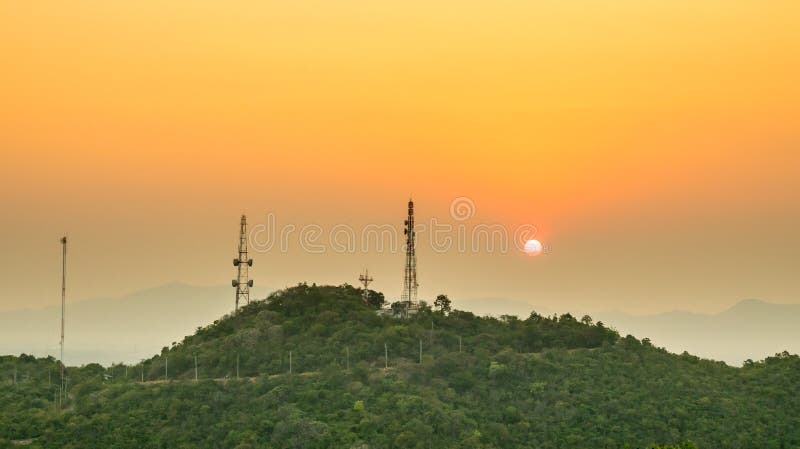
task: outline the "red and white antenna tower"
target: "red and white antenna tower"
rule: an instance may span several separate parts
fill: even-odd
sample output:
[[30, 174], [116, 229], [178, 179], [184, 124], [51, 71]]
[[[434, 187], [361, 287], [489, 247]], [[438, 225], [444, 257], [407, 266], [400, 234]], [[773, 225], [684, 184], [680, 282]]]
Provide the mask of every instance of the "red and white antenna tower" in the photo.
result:
[[240, 237], [238, 249], [238, 258], [233, 259], [233, 264], [237, 269], [237, 279], [232, 281], [232, 286], [236, 288], [235, 305], [235, 311], [238, 312], [240, 301], [245, 305], [250, 303], [249, 288], [253, 286], [253, 281], [249, 279], [248, 268], [253, 266], [253, 260], [248, 258], [246, 220], [246, 215], [242, 215], [240, 223]]
[[404, 280], [404, 285], [401, 297], [401, 302], [403, 305], [403, 313], [406, 318], [411, 314], [415, 314], [418, 309], [417, 294], [418, 285], [417, 280], [417, 273], [415, 249], [414, 210], [414, 205], [413, 200], [409, 199], [408, 206], [408, 216], [404, 223], [405, 225], [404, 233], [406, 237], [406, 256]]

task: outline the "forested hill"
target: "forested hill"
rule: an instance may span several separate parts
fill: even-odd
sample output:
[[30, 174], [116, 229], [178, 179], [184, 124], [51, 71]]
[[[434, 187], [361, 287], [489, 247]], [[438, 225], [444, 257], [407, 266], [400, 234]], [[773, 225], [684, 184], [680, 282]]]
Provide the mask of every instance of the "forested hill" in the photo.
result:
[[258, 302], [244, 308], [235, 316], [222, 319], [186, 338], [181, 343], [162, 350], [162, 354], [147, 362], [150, 378], [164, 377], [163, 369], [167, 356], [174, 376], [190, 378], [194, 377], [194, 355], [202, 363], [204, 375], [214, 377], [233, 376], [238, 355], [240, 377], [288, 372], [289, 352], [292, 351], [292, 370], [297, 373], [323, 370], [329, 366], [347, 367], [348, 353], [351, 366], [362, 360], [375, 367], [385, 367], [387, 351], [390, 367], [418, 362], [421, 342], [424, 363], [429, 356], [434, 360], [458, 352], [460, 340], [462, 354], [474, 354], [483, 357], [502, 352], [519, 353], [537, 353], [546, 348], [598, 348], [604, 343], [613, 344], [618, 338], [617, 334], [600, 323], [593, 325], [587, 316], [582, 323], [568, 314], [556, 319], [534, 315], [525, 322], [509, 316], [504, 320], [477, 317], [468, 312], [453, 311], [448, 314], [436, 312], [425, 306], [417, 317], [408, 321], [378, 316], [375, 308], [363, 305], [360, 290], [348, 285], [338, 287], [326, 286], [321, 287], [302, 285], [275, 293], [265, 302]]
[[99, 447], [132, 448], [617, 448], [693, 442], [702, 448], [800, 448], [800, 358], [785, 353], [738, 369], [688, 355], [675, 355], [632, 337], [623, 337], [589, 318], [531, 316], [526, 319], [477, 317], [467, 312], [424, 309], [408, 321], [377, 314], [374, 308], [361, 303], [361, 291], [350, 286], [298, 286], [272, 294], [267, 302], [256, 302], [163, 349], [162, 353], [135, 366], [69, 368], [69, 396], [64, 413], [53, 410], [56, 369], [54, 360], [4, 356], [0, 363], [0, 448], [22, 442], [34, 447], [71, 448]]

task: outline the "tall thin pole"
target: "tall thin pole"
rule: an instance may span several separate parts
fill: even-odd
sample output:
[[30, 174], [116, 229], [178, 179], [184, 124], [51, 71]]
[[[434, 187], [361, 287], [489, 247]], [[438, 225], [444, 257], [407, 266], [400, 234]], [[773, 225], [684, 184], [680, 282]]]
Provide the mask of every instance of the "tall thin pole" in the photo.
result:
[[61, 304], [61, 322], [60, 345], [61, 388], [62, 395], [66, 400], [66, 385], [65, 374], [64, 351], [65, 321], [65, 308], [66, 286], [66, 267], [67, 245], [67, 237], [63, 236], [61, 239], [62, 249], [62, 273]]

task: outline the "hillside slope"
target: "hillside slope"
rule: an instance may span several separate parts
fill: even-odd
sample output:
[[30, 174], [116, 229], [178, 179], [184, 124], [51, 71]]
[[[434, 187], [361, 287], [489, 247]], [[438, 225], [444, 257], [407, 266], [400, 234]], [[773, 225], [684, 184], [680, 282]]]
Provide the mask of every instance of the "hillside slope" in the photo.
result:
[[51, 410], [54, 387], [48, 386], [45, 368], [54, 366], [53, 360], [5, 358], [0, 365], [0, 377], [7, 381], [13, 364], [25, 381], [0, 385], [0, 441], [31, 439], [32, 447], [199, 448], [547, 448], [644, 447], [653, 442], [676, 443], [690, 439], [703, 448], [788, 448], [800, 446], [800, 400], [795, 393], [800, 385], [800, 358], [785, 353], [739, 369], [687, 355], [674, 355], [631, 337], [621, 338], [608, 328], [566, 315], [551, 319], [534, 314], [525, 320], [481, 318], [465, 312], [443, 313], [425, 310], [409, 321], [380, 316], [360, 302], [360, 291], [350, 286], [326, 287], [301, 285], [271, 295], [269, 301], [252, 304], [237, 314], [203, 328], [139, 366], [116, 366], [110, 370], [94, 365], [70, 369], [70, 410], [59, 414]]

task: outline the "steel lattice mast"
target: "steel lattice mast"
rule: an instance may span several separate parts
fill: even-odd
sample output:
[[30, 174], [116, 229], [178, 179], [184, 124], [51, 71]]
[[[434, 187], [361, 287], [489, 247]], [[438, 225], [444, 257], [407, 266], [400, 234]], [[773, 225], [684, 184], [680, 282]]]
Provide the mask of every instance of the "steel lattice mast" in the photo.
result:
[[369, 292], [368, 287], [370, 283], [375, 279], [369, 276], [368, 269], [363, 274], [359, 276], [359, 281], [364, 285], [364, 289], [362, 295], [362, 299], [365, 304], [368, 304], [369, 296]]
[[246, 222], [246, 215], [242, 215], [240, 225], [240, 237], [238, 249], [238, 258], [233, 259], [233, 264], [237, 269], [237, 279], [232, 281], [232, 286], [236, 288], [235, 305], [235, 311], [238, 312], [240, 301], [244, 305], [249, 304], [250, 300], [249, 292], [249, 288], [253, 286], [253, 281], [249, 279], [248, 268], [253, 266], [253, 260], [248, 258]]
[[415, 313], [418, 307], [417, 298], [417, 287], [418, 289], [417, 277], [415, 247], [414, 214], [414, 201], [410, 199], [408, 203], [408, 216], [404, 223], [405, 225], [404, 233], [406, 237], [406, 259], [405, 266], [404, 285], [401, 297], [401, 303], [403, 304], [404, 316], [408, 317], [409, 313]]

